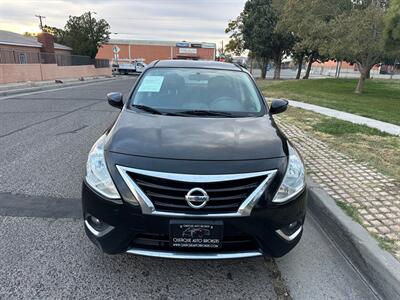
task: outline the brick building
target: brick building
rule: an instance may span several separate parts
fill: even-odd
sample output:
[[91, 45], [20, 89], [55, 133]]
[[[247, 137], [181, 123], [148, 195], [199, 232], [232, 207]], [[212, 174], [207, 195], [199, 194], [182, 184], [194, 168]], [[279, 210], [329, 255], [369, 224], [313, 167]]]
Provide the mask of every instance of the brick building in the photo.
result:
[[41, 63], [41, 53], [50, 53], [54, 55], [70, 55], [72, 51], [72, 48], [54, 42], [53, 36], [47, 33], [39, 33], [37, 37], [29, 37], [8, 31], [0, 30], [0, 63], [17, 63], [21, 64], [34, 63]]
[[46, 81], [58, 79], [62, 80], [64, 79], [99, 76], [108, 76], [112, 75], [108, 60], [94, 60], [88, 56], [72, 55], [72, 48], [54, 42], [54, 37], [50, 34], [41, 32], [36, 36], [25, 36], [12, 32], [0, 30], [0, 84], [5, 84], [18, 82], [37, 81]]
[[[99, 49], [96, 58], [101, 59], [107, 59], [115, 61], [118, 60], [124, 60], [143, 59], [147, 64], [154, 60], [163, 59], [183, 59], [206, 60], [215, 60], [216, 44], [214, 43], [175, 42], [173, 41], [156, 41], [111, 39], [107, 44], [103, 44]], [[120, 51], [114, 54], [113, 47]]]

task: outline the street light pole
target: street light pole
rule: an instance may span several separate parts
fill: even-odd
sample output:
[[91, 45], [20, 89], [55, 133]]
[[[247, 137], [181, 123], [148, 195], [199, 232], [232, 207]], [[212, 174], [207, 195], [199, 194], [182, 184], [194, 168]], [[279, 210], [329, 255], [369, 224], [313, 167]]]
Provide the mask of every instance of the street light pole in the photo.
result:
[[[90, 37], [91, 43], [94, 43], [94, 30], [92, 22], [92, 18], [91, 13], [92, 13], [90, 10], [88, 13], [89, 17], [89, 21], [90, 33], [91, 36]], [[93, 11], [93, 15], [94, 14], [98, 14], [97, 13]], [[94, 57], [96, 54], [95, 52]]]

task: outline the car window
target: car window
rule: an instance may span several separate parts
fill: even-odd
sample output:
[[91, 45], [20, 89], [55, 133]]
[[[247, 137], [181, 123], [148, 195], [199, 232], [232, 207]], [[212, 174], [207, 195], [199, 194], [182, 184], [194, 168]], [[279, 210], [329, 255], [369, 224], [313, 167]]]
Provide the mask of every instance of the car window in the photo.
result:
[[262, 113], [264, 108], [262, 101], [253, 81], [247, 73], [235, 71], [206, 69], [186, 68], [154, 68], [147, 71], [142, 77], [131, 99], [131, 104], [148, 106], [161, 111], [175, 111], [200, 110], [220, 112], [229, 112], [238, 115], [252, 115]]

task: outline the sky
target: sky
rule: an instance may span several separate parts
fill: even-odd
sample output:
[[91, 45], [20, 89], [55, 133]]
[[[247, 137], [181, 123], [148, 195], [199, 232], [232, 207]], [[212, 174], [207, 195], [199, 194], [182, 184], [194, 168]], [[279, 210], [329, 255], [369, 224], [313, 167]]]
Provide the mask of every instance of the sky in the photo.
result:
[[219, 48], [222, 40], [226, 43], [229, 38], [224, 32], [229, 20], [233, 19], [239, 15], [243, 8], [246, 0], [107, 0], [30, 0], [0, 0], [0, 29], [19, 33], [30, 32], [39, 32], [39, 20], [34, 15], [42, 15], [46, 17], [42, 22], [46, 25], [62, 28], [70, 15], [79, 15], [88, 11], [96, 12], [95, 18], [103, 18], [110, 24], [112, 33], [110, 38], [127, 39], [162, 40], [208, 42], [216, 42]]

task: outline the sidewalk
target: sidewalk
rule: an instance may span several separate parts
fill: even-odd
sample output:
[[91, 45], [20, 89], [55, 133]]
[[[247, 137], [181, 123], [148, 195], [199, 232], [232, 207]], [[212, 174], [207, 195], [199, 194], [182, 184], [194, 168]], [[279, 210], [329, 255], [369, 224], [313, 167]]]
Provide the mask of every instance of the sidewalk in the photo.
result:
[[400, 260], [400, 186], [394, 179], [384, 175], [370, 166], [366, 163], [359, 163], [347, 156], [332, 149], [325, 143], [309, 135], [294, 125], [286, 123], [277, 116], [276, 119], [280, 127], [301, 153], [305, 161], [308, 175], [317, 183], [333, 198], [343, 207], [343, 205], [351, 210], [357, 209], [353, 216], [372, 234], [378, 237], [379, 241], [384, 243], [389, 246], [397, 259]]
[[389, 123], [376, 120], [349, 113], [328, 108], [306, 103], [297, 101], [291, 100], [286, 99], [291, 106], [301, 108], [307, 110], [313, 111], [324, 115], [337, 118], [342, 120], [351, 122], [353, 123], [365, 125], [369, 127], [374, 128], [387, 133], [400, 136], [400, 126]]

